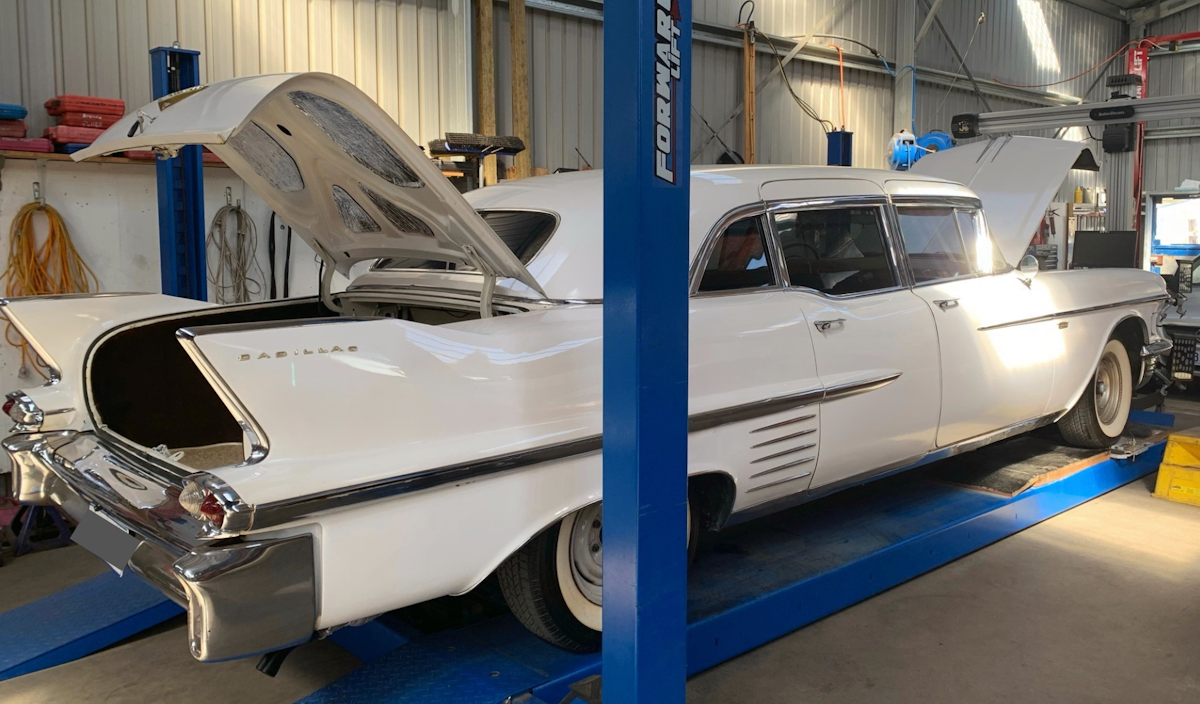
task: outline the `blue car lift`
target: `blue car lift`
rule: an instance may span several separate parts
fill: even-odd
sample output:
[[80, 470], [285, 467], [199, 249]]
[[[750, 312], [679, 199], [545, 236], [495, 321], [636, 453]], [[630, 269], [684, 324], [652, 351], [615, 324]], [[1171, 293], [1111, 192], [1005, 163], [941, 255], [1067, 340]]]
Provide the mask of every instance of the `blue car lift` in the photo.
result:
[[[207, 287], [202, 159], [202, 146], [190, 145], [182, 148], [178, 157], [156, 160], [160, 239], [160, 259], [162, 294], [206, 301]], [[199, 52], [175, 47], [157, 47], [151, 50], [152, 93], [155, 100], [172, 93], [199, 85]]]

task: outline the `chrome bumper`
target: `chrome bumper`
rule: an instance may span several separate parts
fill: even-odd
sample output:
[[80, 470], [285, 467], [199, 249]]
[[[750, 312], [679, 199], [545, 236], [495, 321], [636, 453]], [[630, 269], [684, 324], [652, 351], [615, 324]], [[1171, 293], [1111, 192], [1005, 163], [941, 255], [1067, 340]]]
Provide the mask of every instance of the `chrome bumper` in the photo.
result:
[[131, 558], [128, 568], [188, 610], [189, 642], [193, 656], [200, 661], [219, 661], [272, 651], [304, 643], [312, 637], [317, 622], [314, 547], [310, 534], [278, 539], [211, 542], [200, 538], [201, 525], [178, 505], [179, 486], [134, 459], [105, 446], [94, 433], [57, 432], [15, 434], [2, 442], [13, 463], [14, 495], [23, 503], [58, 506], [77, 519], [95, 510], [142, 541]]

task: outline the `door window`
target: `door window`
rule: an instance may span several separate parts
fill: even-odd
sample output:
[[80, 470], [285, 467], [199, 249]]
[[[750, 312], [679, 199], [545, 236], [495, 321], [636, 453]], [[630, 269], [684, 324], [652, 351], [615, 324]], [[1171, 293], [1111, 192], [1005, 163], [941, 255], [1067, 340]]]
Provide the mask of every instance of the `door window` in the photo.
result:
[[972, 264], [967, 255], [959, 232], [955, 210], [949, 207], [906, 206], [897, 208], [899, 223], [910, 266], [916, 283], [944, 280], [972, 275]]
[[759, 288], [774, 285], [776, 280], [766, 252], [762, 218], [755, 216], [736, 221], [720, 234], [709, 256], [698, 288], [698, 292], [713, 292]]
[[975, 272], [981, 274], [988, 274], [1006, 271], [1009, 267], [988, 231], [981, 210], [958, 210], [956, 214], [959, 228], [963, 240], [967, 247]]
[[858, 207], [807, 210], [775, 214], [774, 220], [791, 285], [815, 290], [831, 295], [848, 295], [895, 287], [896, 280], [885, 246], [880, 209], [876, 207]]

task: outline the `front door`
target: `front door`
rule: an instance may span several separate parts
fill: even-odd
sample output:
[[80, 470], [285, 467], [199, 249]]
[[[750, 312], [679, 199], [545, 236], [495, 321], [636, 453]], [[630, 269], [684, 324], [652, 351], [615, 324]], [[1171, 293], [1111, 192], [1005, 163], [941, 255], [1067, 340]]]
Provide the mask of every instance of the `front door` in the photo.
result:
[[940, 395], [936, 333], [932, 316], [925, 303], [904, 285], [884, 231], [885, 198], [776, 210], [771, 216], [790, 284], [789, 295], [809, 323], [817, 372], [826, 391], [821, 406], [821, 446], [812, 487], [838, 485], [914, 461], [932, 448], [938, 419]]
[[978, 207], [945, 204], [897, 204], [898, 219], [917, 294], [927, 303], [936, 323], [942, 363], [942, 409], [937, 438], [939, 448], [1045, 415], [1053, 383], [1055, 360], [1064, 353], [1057, 320], [1011, 325], [1053, 313], [1052, 302], [1007, 265], [993, 247]]

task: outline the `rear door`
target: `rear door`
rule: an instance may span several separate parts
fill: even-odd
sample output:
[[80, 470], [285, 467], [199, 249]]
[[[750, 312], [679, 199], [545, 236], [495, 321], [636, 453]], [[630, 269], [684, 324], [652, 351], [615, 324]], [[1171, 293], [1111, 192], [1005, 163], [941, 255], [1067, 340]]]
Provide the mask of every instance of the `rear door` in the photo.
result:
[[824, 199], [793, 205], [782, 203], [771, 209], [771, 220], [788, 280], [790, 301], [809, 323], [818, 374], [826, 391], [821, 406], [821, 446], [813, 487], [836, 485], [916, 460], [933, 446], [939, 411], [939, 378], [936, 333], [929, 308], [906, 285], [887, 235], [888, 225], [887, 198], [880, 195]]

